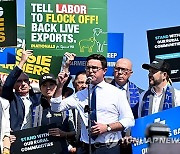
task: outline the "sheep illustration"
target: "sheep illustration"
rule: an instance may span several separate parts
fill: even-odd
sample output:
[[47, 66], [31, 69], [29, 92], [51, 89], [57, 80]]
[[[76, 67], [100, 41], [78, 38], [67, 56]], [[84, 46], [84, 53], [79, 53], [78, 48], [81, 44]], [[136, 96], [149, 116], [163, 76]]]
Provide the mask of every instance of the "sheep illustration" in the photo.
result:
[[98, 47], [97, 52], [103, 52], [104, 50], [103, 48], [105, 44], [106, 46], [107, 44], [106, 40], [105, 40], [107, 36], [107, 32], [102, 32], [104, 31], [100, 28], [94, 28], [93, 31], [93, 35], [95, 39], [97, 46]]
[[80, 52], [84, 52], [85, 48], [88, 48], [88, 52], [92, 52], [93, 47], [95, 43], [95, 41], [94, 37], [90, 37], [89, 39], [83, 39], [79, 41]]

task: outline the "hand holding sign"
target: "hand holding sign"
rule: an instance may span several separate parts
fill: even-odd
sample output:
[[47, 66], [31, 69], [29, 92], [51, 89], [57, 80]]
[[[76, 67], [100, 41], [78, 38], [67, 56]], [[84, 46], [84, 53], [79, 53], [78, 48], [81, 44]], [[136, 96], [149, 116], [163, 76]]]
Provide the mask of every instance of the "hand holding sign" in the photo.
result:
[[48, 133], [49, 131], [49, 135], [55, 136], [58, 137], [66, 137], [66, 132], [65, 132], [58, 128], [53, 128], [49, 129]]
[[[73, 61], [76, 55], [76, 54], [67, 52], [64, 54], [64, 58], [63, 59], [65, 60], [62, 63], [63, 68], [61, 69], [67, 73], [69, 72], [69, 66], [70, 66], [70, 64], [72, 63], [73, 60]], [[65, 59], [64, 58], [65, 58]]]
[[26, 129], [21, 130], [12, 132], [16, 137], [16, 141], [12, 144], [11, 145], [11, 149], [13, 154], [25, 154], [23, 153], [30, 154], [41, 154], [39, 153], [48, 154], [58, 154], [62, 153], [61, 141], [56, 137], [50, 136], [48, 132], [49, 129], [53, 128], [57, 128], [56, 124], [49, 124], [51, 125], [40, 126], [42, 127], [37, 127]]
[[14, 135], [10, 135], [9, 138], [10, 138], [10, 142], [11, 144], [15, 142], [16, 140], [16, 136]]
[[75, 53], [71, 53], [67, 52], [63, 55], [66, 56], [67, 60], [65, 64], [68, 65], [72, 64], [71, 63], [74, 59], [76, 55]]

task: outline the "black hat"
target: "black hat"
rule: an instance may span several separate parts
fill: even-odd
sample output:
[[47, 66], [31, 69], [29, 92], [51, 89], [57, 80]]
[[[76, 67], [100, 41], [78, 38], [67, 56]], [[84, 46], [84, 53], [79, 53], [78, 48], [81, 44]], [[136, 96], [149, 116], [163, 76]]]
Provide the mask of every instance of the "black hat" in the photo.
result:
[[143, 64], [142, 67], [144, 69], [149, 70], [149, 68], [153, 68], [163, 72], [167, 72], [169, 76], [171, 73], [170, 65], [166, 62], [164, 61], [166, 60], [156, 58], [151, 62], [153, 63], [147, 64]]
[[39, 80], [39, 86], [41, 86], [44, 82], [49, 81], [51, 81], [55, 83], [56, 85], [57, 83], [56, 79], [53, 74], [48, 74], [46, 73], [42, 75]]

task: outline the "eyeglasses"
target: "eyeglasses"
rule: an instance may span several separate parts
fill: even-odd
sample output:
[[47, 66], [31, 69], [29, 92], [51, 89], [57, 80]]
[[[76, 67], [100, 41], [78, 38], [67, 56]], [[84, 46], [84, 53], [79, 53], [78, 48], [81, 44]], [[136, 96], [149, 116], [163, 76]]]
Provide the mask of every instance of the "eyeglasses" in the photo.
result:
[[126, 74], [130, 72], [131, 74], [132, 72], [132, 70], [126, 68], [116, 67], [114, 69], [115, 72], [120, 72], [124, 74]]
[[88, 71], [90, 71], [91, 68], [93, 72], [96, 72], [102, 69], [102, 67], [94, 66], [86, 66], [85, 70]]

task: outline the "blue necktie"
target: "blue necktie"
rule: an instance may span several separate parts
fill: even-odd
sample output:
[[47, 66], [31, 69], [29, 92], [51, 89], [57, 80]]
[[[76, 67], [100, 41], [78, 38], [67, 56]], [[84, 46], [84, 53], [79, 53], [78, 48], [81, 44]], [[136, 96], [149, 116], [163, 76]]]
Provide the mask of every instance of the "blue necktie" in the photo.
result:
[[93, 91], [91, 98], [91, 120], [93, 121], [97, 121], [96, 110], [96, 86], [95, 88], [94, 86]]
[[[91, 98], [91, 116], [90, 114], [91, 122], [91, 126], [94, 126], [95, 125], [94, 121], [97, 121], [96, 108], [96, 88], [98, 87], [93, 87], [93, 92]], [[92, 136], [91, 138], [94, 140], [99, 136]]]

